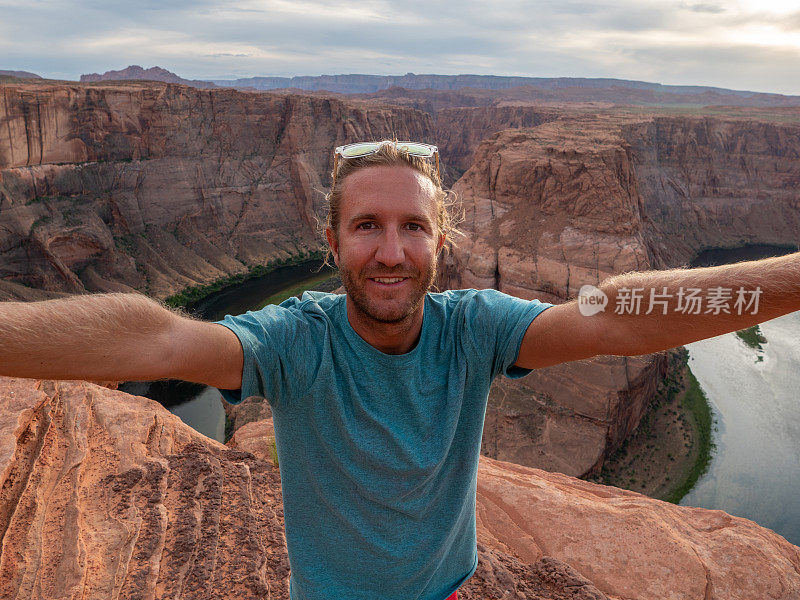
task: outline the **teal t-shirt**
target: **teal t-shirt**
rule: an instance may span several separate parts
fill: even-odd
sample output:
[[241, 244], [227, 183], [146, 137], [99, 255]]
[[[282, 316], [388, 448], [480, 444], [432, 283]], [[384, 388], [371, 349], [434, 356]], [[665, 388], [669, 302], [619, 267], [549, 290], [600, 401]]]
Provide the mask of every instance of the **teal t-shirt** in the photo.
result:
[[444, 600], [473, 574], [477, 566], [475, 503], [479, 451], [490, 383], [500, 372], [515, 378], [531, 372], [514, 366], [525, 330], [535, 317], [552, 304], [522, 300], [494, 290], [455, 290], [426, 294], [420, 339], [412, 350], [402, 355], [387, 355], [365, 342], [348, 324], [345, 296], [310, 291], [280, 304], [219, 321], [239, 336], [245, 356], [241, 391], [223, 391], [226, 400], [234, 404], [251, 395], [267, 397], [272, 408], [283, 494], [286, 539], [291, 570], [290, 589], [291, 600]]

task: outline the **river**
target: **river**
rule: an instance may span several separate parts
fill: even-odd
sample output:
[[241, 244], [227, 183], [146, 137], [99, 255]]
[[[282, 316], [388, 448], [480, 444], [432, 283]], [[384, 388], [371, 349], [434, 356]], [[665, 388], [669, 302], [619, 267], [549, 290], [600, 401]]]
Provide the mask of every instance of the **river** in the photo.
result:
[[[749, 346], [733, 333], [689, 344], [689, 366], [708, 398], [716, 422], [713, 438], [716, 446], [708, 470], [679, 504], [721, 510], [756, 522], [777, 532], [793, 544], [800, 545], [800, 311], [762, 323], [759, 327], [767, 341], [761, 350]], [[700, 257], [698, 264], [720, 264], [761, 258], [771, 254], [784, 254], [788, 249], [751, 247], [734, 251], [720, 251]]]
[[[188, 311], [201, 318], [211, 321], [221, 320], [227, 314], [239, 314], [259, 308], [265, 303], [278, 303], [288, 297], [299, 294], [303, 289], [330, 289], [339, 285], [334, 277], [335, 270], [322, 266], [322, 260], [311, 260], [296, 265], [278, 268], [267, 274], [213, 293], [188, 308]], [[128, 393], [145, 396], [158, 401], [187, 424], [204, 435], [221, 442], [225, 442], [225, 414], [221, 394], [217, 388], [198, 384], [174, 380], [152, 382], [127, 382], [119, 387]]]

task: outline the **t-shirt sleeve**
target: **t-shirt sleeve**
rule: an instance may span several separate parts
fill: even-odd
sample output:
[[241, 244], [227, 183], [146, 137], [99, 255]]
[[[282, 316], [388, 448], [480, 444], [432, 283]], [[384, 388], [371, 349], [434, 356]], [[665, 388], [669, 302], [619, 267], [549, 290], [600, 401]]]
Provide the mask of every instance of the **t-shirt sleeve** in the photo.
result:
[[241, 387], [237, 390], [220, 390], [224, 399], [231, 404], [237, 404], [251, 396], [266, 397], [273, 407], [283, 402], [292, 395], [301, 394], [309, 385], [309, 366], [314, 364], [314, 345], [310, 344], [313, 324], [300, 310], [286, 308], [282, 306], [269, 305], [258, 311], [252, 311], [236, 316], [228, 315], [218, 323], [232, 330], [238, 337], [243, 350], [244, 360]]
[[492, 359], [492, 377], [502, 374], [513, 379], [523, 377], [533, 371], [515, 366], [523, 338], [529, 326], [540, 313], [554, 305], [537, 300], [525, 300], [491, 289], [477, 291], [466, 308], [466, 322], [474, 337], [474, 344], [486, 357]]

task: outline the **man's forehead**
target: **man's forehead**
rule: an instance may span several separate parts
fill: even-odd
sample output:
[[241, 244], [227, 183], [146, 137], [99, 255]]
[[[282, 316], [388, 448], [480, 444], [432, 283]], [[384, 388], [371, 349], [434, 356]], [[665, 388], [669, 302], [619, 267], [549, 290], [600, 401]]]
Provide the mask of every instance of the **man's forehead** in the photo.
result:
[[342, 193], [342, 211], [362, 211], [365, 204], [390, 206], [397, 209], [401, 205], [430, 212], [434, 210], [435, 188], [431, 180], [411, 167], [379, 165], [363, 168], [348, 176], [344, 182]]

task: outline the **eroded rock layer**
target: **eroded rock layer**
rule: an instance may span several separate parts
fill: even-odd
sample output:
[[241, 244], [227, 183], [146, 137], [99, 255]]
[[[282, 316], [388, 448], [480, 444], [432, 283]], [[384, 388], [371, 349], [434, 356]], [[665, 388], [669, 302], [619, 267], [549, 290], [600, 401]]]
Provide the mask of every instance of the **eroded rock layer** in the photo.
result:
[[[627, 271], [680, 266], [707, 247], [731, 247], [749, 243], [796, 245], [800, 239], [800, 125], [733, 118], [668, 117], [619, 113], [600, 116], [588, 114], [565, 115], [533, 127], [502, 130], [479, 144], [471, 167], [454, 186], [464, 205], [463, 237], [442, 271], [442, 287], [493, 287], [517, 296], [559, 303], [574, 298], [583, 284], [595, 285], [607, 277]], [[604, 460], [634, 430], [654, 393], [666, 364], [662, 355], [643, 357], [605, 357], [538, 370], [521, 382], [503, 381], [493, 388], [484, 437], [484, 453], [492, 457], [576, 475], [597, 471]]]
[[286, 588], [289, 566], [284, 547], [282, 506], [278, 474], [272, 465], [200, 435], [154, 401], [79, 382], [41, 382], [0, 378], [0, 534], [3, 538], [0, 559], [0, 598], [289, 598]]
[[[581, 285], [629, 270], [678, 266], [704, 248], [755, 242], [794, 245], [800, 240], [800, 129], [797, 109], [763, 109], [757, 119], [739, 109], [720, 109], [724, 117], [673, 116], [604, 104], [544, 105], [486, 90], [408, 92], [398, 88], [378, 94], [381, 101], [328, 96], [205, 90], [169, 84], [124, 82], [93, 85], [7, 84], [0, 87], [0, 299], [34, 300], [83, 291], [144, 291], [161, 299], [186, 288], [318, 250], [322, 241], [315, 228], [331, 165], [331, 147], [349, 141], [393, 136], [439, 142], [447, 179], [462, 175], [453, 187], [464, 201], [466, 236], [443, 267], [440, 287], [493, 287], [518, 296], [560, 302], [574, 297]], [[521, 382], [495, 385], [487, 417], [483, 451], [490, 456], [577, 475], [593, 472], [637, 425], [667, 364], [660, 355], [641, 358], [606, 358], [540, 370]], [[263, 417], [257, 408], [237, 411], [236, 424]]]
[[0, 105], [0, 298], [27, 298], [33, 295], [18, 286], [52, 292], [113, 291], [141, 290], [162, 298], [190, 286], [319, 249], [322, 241], [315, 228], [332, 163], [332, 147], [349, 140], [392, 137], [427, 139], [433, 128], [430, 116], [415, 110], [318, 97], [196, 89], [178, 85], [126, 84], [58, 86], [3, 85]]
[[[81, 382], [55, 382], [0, 378], [0, 595], [4, 598], [197, 598], [287, 599], [289, 568], [284, 536], [279, 474], [264, 442], [272, 434], [270, 421], [253, 422], [237, 432], [235, 450], [198, 434], [155, 402]], [[653, 598], [724, 600], [767, 598], [791, 600], [800, 596], [800, 549], [752, 522], [717, 511], [675, 506], [632, 493], [483, 457], [478, 473], [478, 518], [479, 569], [458, 594], [466, 600], [649, 600]]]
[[800, 242], [800, 124], [738, 119], [655, 117], [651, 120], [621, 126], [621, 135], [630, 146], [646, 221], [646, 235], [657, 267], [670, 267], [687, 263], [702, 249], [760, 243], [797, 247]]

